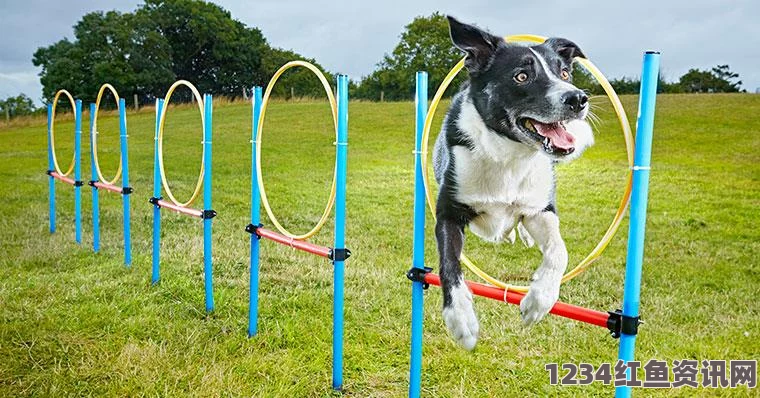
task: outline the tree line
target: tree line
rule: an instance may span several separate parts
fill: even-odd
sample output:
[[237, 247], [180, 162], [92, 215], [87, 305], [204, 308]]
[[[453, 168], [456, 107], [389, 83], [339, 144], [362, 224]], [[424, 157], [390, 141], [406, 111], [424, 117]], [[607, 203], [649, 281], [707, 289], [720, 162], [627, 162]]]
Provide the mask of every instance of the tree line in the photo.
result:
[[[130, 100], [136, 95], [140, 103], [153, 103], [177, 79], [192, 81], [200, 91], [233, 98], [246, 97], [254, 85], [264, 86], [281, 65], [293, 59], [302, 59], [313, 63], [324, 72], [330, 81], [334, 76], [314, 61], [294, 52], [271, 46], [258, 28], [247, 26], [233, 18], [229, 12], [214, 4], [198, 0], [147, 0], [133, 12], [123, 13], [115, 11], [87, 13], [74, 27], [74, 40], [65, 38], [51, 45], [37, 49], [33, 56], [33, 65], [41, 67], [40, 78], [43, 88], [43, 101], [50, 102], [58, 89], [65, 88], [84, 102], [93, 102], [101, 84], [108, 82], [118, 88], [120, 95]], [[436, 12], [428, 16], [417, 17], [404, 27], [396, 47], [379, 62], [373, 72], [350, 84], [351, 98], [370, 100], [408, 100], [413, 98], [415, 73], [420, 70], [428, 71], [430, 88], [438, 87], [452, 66], [460, 60], [463, 54], [450, 43], [447, 20], [443, 14]], [[728, 65], [719, 65], [709, 70], [691, 69], [675, 82], [667, 82], [661, 76], [659, 90], [668, 93], [740, 92], [742, 83]], [[273, 95], [281, 97], [319, 97], [323, 95], [322, 85], [307, 71], [297, 67], [285, 73], [289, 86], [277, 85]], [[0, 101], [0, 111], [6, 118], [35, 112], [33, 102], [24, 95]], [[603, 90], [588, 73], [577, 67], [573, 74], [575, 84], [593, 94], [602, 94]], [[640, 81], [635, 78], [622, 77], [609, 81], [619, 94], [638, 94]], [[445, 95], [451, 96], [465, 77], [461, 72]], [[180, 91], [173, 96], [173, 100], [190, 101], [190, 92]]]
[[[406, 100], [413, 97], [415, 71], [424, 70], [429, 71], [430, 87], [438, 87], [452, 66], [462, 58], [462, 53], [450, 44], [447, 20], [444, 15], [436, 12], [426, 17], [418, 17], [404, 27], [399, 43], [390, 54], [386, 54], [375, 70], [359, 82], [353, 97], [377, 100], [381, 98], [397, 100]], [[667, 82], [661, 75], [658, 88], [659, 92], [672, 93], [702, 93], [741, 92], [741, 82], [738, 74], [731, 71], [729, 65], [719, 65], [709, 70], [691, 69], [675, 82]], [[588, 72], [577, 64], [573, 72], [573, 80], [576, 85], [592, 94], [604, 94], [603, 89]], [[640, 83], [638, 78], [623, 77], [611, 79], [610, 83], [618, 94], [638, 94]], [[452, 84], [446, 94], [454, 95], [457, 84]], [[462, 72], [455, 82], [464, 80]]]
[[[259, 29], [249, 27], [233, 18], [229, 12], [214, 4], [196, 0], [146, 0], [136, 11], [128, 13], [113, 11], [87, 13], [74, 27], [74, 40], [63, 39], [49, 46], [40, 48], [33, 54], [33, 64], [42, 68], [40, 73], [44, 100], [51, 100], [59, 88], [66, 88], [75, 97], [87, 102], [93, 101], [101, 84], [108, 82], [115, 86], [123, 97], [130, 99], [137, 95], [141, 103], [149, 103], [165, 94], [165, 90], [177, 79], [190, 80], [200, 91], [233, 98], [246, 96], [253, 85], [264, 85], [279, 66], [292, 59], [305, 59], [319, 66], [315, 60], [306, 58], [294, 52], [273, 47], [267, 41]], [[314, 81], [308, 71], [298, 69], [287, 72], [298, 96], [317, 96], [322, 88], [318, 81]], [[177, 92], [172, 99], [189, 100], [190, 92]], [[289, 87], [278, 87], [277, 95], [288, 95]]]

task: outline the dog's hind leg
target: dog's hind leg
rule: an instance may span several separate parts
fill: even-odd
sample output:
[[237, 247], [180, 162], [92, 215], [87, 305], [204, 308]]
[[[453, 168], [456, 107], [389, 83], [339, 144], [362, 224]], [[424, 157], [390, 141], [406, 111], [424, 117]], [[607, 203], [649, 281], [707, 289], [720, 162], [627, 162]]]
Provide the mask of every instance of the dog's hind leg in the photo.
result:
[[559, 219], [556, 214], [550, 211], [543, 211], [537, 214], [523, 218], [524, 226], [536, 242], [543, 255], [542, 263], [533, 276], [529, 291], [520, 304], [521, 315], [524, 323], [529, 325], [539, 321], [548, 313], [559, 297], [561, 279], [568, 263], [568, 256], [565, 244], [560, 234], [559, 225]]
[[440, 262], [440, 272], [443, 295], [443, 319], [452, 337], [465, 349], [472, 350], [475, 346], [478, 338], [479, 326], [474, 310], [472, 295], [464, 280], [460, 264], [460, 257], [464, 242], [464, 226], [459, 223], [450, 220], [439, 218], [436, 224], [436, 233]]

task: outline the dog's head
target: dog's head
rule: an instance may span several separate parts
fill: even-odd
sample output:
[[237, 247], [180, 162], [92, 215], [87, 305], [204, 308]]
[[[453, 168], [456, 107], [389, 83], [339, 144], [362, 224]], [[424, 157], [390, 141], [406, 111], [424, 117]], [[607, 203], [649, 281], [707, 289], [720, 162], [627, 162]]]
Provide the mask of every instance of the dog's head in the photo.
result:
[[589, 110], [589, 100], [586, 94], [572, 84], [572, 65], [574, 57], [584, 57], [580, 48], [568, 39], [552, 38], [540, 45], [528, 46], [506, 43], [503, 39], [471, 25], [464, 24], [448, 16], [451, 36], [454, 45], [466, 53], [465, 66], [469, 74], [471, 100], [487, 127], [495, 133], [543, 152], [555, 160], [567, 160], [578, 157], [594, 141], [591, 129], [585, 119]]

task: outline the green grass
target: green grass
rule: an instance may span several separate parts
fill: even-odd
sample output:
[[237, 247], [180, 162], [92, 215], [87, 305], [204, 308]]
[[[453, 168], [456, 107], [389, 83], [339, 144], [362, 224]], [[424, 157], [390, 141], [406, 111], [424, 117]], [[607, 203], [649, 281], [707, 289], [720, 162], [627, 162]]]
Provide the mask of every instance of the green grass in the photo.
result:
[[[161, 283], [150, 286], [152, 165], [154, 115], [149, 110], [128, 116], [133, 209], [133, 267], [122, 266], [121, 207], [119, 196], [101, 192], [102, 252], [92, 254], [90, 187], [83, 189], [84, 241], [81, 247], [73, 243], [73, 195], [70, 187], [57, 184], [58, 233], [48, 235], [45, 120], [0, 129], [0, 191], [3, 207], [0, 225], [0, 396], [83, 395], [112, 396], [240, 395], [293, 397], [341, 395], [331, 391], [332, 272], [329, 262], [262, 241], [262, 253], [259, 337], [246, 338], [248, 283], [248, 236], [242, 229], [248, 223], [250, 200], [250, 106], [230, 103], [214, 109], [214, 207], [220, 214], [214, 221], [214, 284], [217, 311], [207, 317], [203, 310], [202, 233], [199, 221], [164, 211]], [[638, 359], [758, 359], [760, 355], [760, 260], [760, 95], [661, 95], [658, 100], [641, 310], [646, 323], [639, 332]], [[404, 396], [407, 390], [411, 286], [404, 276], [411, 259], [413, 164], [413, 103], [350, 103], [347, 245], [354, 253], [346, 268], [345, 396]], [[483, 335], [474, 353], [461, 350], [448, 337], [441, 319], [439, 290], [426, 292], [423, 394], [429, 396], [609, 395], [613, 388], [597, 384], [587, 387], [550, 387], [545, 362], [603, 363], [615, 360], [618, 344], [601, 329], [551, 316], [532, 329], [521, 326], [517, 308], [479, 298], [476, 303]], [[331, 120], [325, 103], [275, 103], [267, 114], [263, 161], [268, 193], [279, 219], [295, 232], [304, 232], [319, 218], [327, 196], [334, 159]], [[626, 165], [623, 142], [610, 108], [600, 99], [598, 142], [581, 160], [559, 169], [559, 205], [572, 266], [593, 248], [610, 222], [624, 187]], [[189, 197], [197, 177], [201, 152], [198, 110], [188, 105], [169, 110], [164, 151], [169, 181], [179, 200]], [[606, 311], [619, 307], [622, 298], [627, 222], [602, 258], [586, 273], [563, 287], [561, 300]], [[515, 245], [489, 245], [469, 238], [465, 249], [481, 267], [508, 280], [523, 283], [540, 261], [540, 252]], [[104, 115], [101, 121], [100, 158], [107, 178], [113, 174], [118, 157], [115, 116]], [[57, 127], [61, 167], [67, 167], [73, 148], [72, 120], [63, 119]], [[713, 395], [715, 391], [684, 389], [671, 391], [641, 391], [638, 395]], [[90, 180], [90, 161], [84, 120], [83, 180]], [[329, 246], [333, 227], [330, 222], [314, 240]], [[428, 228], [428, 263], [436, 267], [435, 243]], [[635, 119], [635, 96], [622, 98], [631, 118]], [[721, 393], [749, 395], [745, 387]]]

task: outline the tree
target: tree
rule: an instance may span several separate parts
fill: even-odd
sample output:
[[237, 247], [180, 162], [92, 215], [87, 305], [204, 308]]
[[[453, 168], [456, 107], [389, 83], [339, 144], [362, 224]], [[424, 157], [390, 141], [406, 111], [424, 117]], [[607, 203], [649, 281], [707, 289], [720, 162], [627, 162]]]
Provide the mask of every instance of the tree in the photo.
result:
[[[433, 91], [438, 87], [451, 68], [463, 57], [461, 51], [455, 48], [450, 40], [447, 20], [445, 16], [437, 12], [427, 17], [416, 17], [412, 22], [405, 26], [398, 43], [391, 54], [386, 54], [373, 73], [363, 78], [353, 94], [354, 97], [365, 98], [376, 100], [380, 98], [380, 91], [384, 92], [384, 98], [392, 100], [407, 100], [413, 98], [414, 92], [414, 80], [416, 71], [427, 71], [429, 75], [429, 86]], [[452, 94], [460, 82], [464, 80], [464, 72], [452, 86], [454, 87], [448, 92]]]
[[733, 82], [731, 81], [738, 78], [740, 74], [732, 72], [731, 73], [729, 65], [725, 64], [723, 65], [718, 65], [712, 68], [711, 70], [717, 81], [718, 89], [719, 92], [737, 92], [741, 91], [741, 87], [742, 81], [740, 80]]
[[[286, 98], [290, 98], [292, 88], [292, 93], [297, 97], [325, 97], [325, 91], [322, 85], [312, 72], [303, 68], [291, 68], [282, 75], [275, 86], [272, 92], [272, 96]], [[276, 48], [269, 48], [262, 54], [262, 70], [268, 79], [282, 66], [287, 62], [298, 59], [312, 63], [323, 73], [330, 84], [334, 86], [335, 80], [333, 75], [318, 64], [315, 60], [303, 57], [293, 51]], [[264, 86], [269, 82], [267, 81], [258, 85]]]
[[739, 75], [730, 71], [729, 65], [719, 65], [708, 71], [695, 69], [691, 69], [679, 79], [679, 84], [684, 92], [695, 93], [732, 92], [740, 92], [742, 82], [733, 80], [738, 79]]
[[[167, 88], [177, 79], [189, 79], [200, 91], [231, 97], [239, 97], [254, 85], [265, 85], [280, 63], [273, 66], [270, 62], [304, 58], [294, 52], [271, 48], [260, 31], [233, 19], [229, 12], [214, 4], [196, 0], [147, 0], [134, 13], [95, 12], [84, 15], [74, 27], [74, 40], [63, 39], [49, 46], [39, 48], [34, 54], [33, 63], [42, 69], [40, 75], [44, 98], [51, 100], [58, 89], [64, 88], [83, 101], [94, 101], [98, 88], [105, 82], [115, 86], [121, 95], [128, 98], [137, 93], [143, 103], [164, 95]], [[305, 71], [295, 71], [295, 75], [303, 75], [304, 95], [316, 95], [313, 89], [321, 87], [311, 76], [307, 81]], [[172, 99], [183, 101], [191, 99], [188, 90], [178, 90]], [[268, 58], [269, 64], [263, 65]]]
[[255, 28], [248, 28], [242, 23], [232, 18], [229, 12], [214, 4], [195, 0], [146, 0], [145, 4], [135, 13], [156, 24], [157, 32], [169, 42], [172, 64], [171, 68], [177, 78], [191, 80], [201, 92], [208, 92], [235, 97], [242, 95], [243, 88], [263, 83], [265, 77], [261, 70], [261, 56], [267, 45], [260, 31]]
[[5, 117], [14, 117], [32, 114], [37, 110], [32, 100], [24, 94], [13, 97], [9, 97], [4, 100], [0, 100], [0, 113]]

